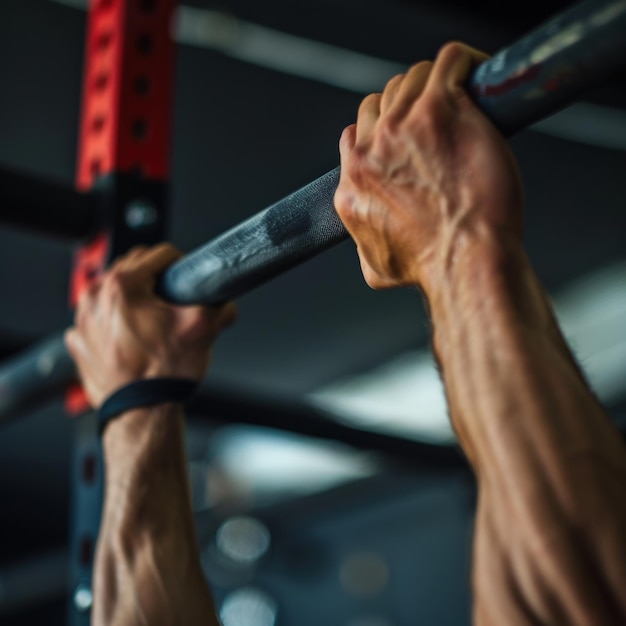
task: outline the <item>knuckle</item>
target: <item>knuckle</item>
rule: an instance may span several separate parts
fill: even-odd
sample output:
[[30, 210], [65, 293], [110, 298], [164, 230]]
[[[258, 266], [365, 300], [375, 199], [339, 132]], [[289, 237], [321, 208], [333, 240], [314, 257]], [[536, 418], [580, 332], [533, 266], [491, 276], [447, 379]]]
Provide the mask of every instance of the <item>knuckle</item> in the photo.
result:
[[140, 254], [145, 252], [148, 250], [147, 246], [143, 245], [136, 245], [131, 248], [124, 256], [127, 257], [134, 255]]
[[346, 165], [346, 172], [350, 180], [358, 187], [363, 185], [368, 165], [370, 151], [369, 146], [363, 145], [356, 145], [353, 151], [352, 157]]
[[75, 328], [70, 328], [65, 331], [63, 339], [64, 339], [64, 343], [68, 351], [72, 356], [75, 348], [76, 336], [77, 332]]
[[467, 54], [469, 50], [468, 46], [462, 42], [455, 40], [446, 43], [439, 49], [438, 57], [453, 58], [451, 59], [458, 58]]
[[417, 73], [421, 73], [425, 71], [430, 71], [433, 65], [433, 62], [429, 60], [422, 60], [412, 65], [409, 71], [412, 74]]
[[404, 79], [405, 78], [405, 74], [397, 74], [387, 81], [384, 91], [395, 88], [397, 84], [401, 83]]
[[363, 267], [363, 277], [366, 283], [371, 289], [376, 290], [380, 290], [384, 288], [386, 283], [368, 264]]
[[399, 131], [401, 123], [404, 119], [404, 115], [403, 112], [395, 112], [391, 111], [379, 120], [378, 131], [379, 140], [394, 140]]
[[344, 224], [351, 232], [362, 222], [362, 218], [360, 209], [360, 205], [358, 197], [353, 191], [345, 191], [342, 189], [336, 193], [335, 202], [337, 213]]
[[418, 125], [421, 127], [422, 132], [426, 132], [433, 131], [438, 132], [445, 123], [442, 101], [438, 98], [426, 94], [420, 101]]
[[178, 252], [178, 249], [172, 244], [168, 242], [163, 242], [161, 243], [160, 243], [155, 246], [155, 250], [166, 252]]
[[163, 242], [154, 247], [159, 256], [174, 260], [178, 258], [184, 256], [180, 249], [168, 242]]
[[359, 108], [360, 112], [364, 111], [364, 110], [378, 105], [380, 101], [382, 94], [380, 93], [372, 93], [363, 98]]
[[355, 203], [353, 194], [347, 191], [345, 187], [340, 185], [337, 190], [334, 197], [334, 201], [337, 212], [344, 223], [353, 223], [355, 208]]
[[339, 143], [340, 151], [343, 153], [348, 153], [353, 144], [356, 131], [356, 124], [351, 124], [344, 129], [341, 135]]
[[81, 294], [76, 304], [75, 318], [78, 326], [84, 321], [85, 317], [92, 307], [92, 304], [97, 295], [100, 286], [90, 285]]
[[83, 305], [79, 305], [76, 310], [74, 322], [77, 329], [83, 329], [87, 318], [89, 313], [89, 309]]
[[379, 290], [383, 287], [382, 286], [380, 282], [376, 277], [369, 275], [364, 277], [366, 283], [371, 289], [375, 290]]
[[130, 272], [119, 267], [114, 267], [108, 274], [106, 280], [106, 286], [109, 292], [117, 293], [125, 290], [128, 284], [130, 276]]

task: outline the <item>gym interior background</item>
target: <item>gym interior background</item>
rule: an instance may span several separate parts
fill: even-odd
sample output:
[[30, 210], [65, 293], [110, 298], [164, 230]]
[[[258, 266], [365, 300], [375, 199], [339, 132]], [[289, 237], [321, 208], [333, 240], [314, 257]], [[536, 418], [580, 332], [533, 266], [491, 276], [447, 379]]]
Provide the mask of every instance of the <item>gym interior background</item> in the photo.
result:
[[[428, 351], [428, 326], [419, 295], [410, 289], [375, 294], [362, 282], [353, 245], [349, 241], [243, 297], [238, 324], [219, 340], [208, 385], [223, 394], [228, 419], [209, 414], [189, 421], [190, 468], [203, 564], [215, 592], [225, 626], [347, 626], [462, 625], [470, 623], [469, 564], [474, 485], [465, 466], [411, 458], [411, 453], [373, 453], [356, 446], [239, 424], [266, 414], [285, 424], [331, 416], [338, 424], [446, 447], [454, 444], [437, 375]], [[338, 161], [337, 141], [342, 128], [353, 121], [362, 95], [383, 88], [386, 79], [419, 59], [432, 58], [442, 43], [456, 38], [493, 53], [568, 4], [557, 0], [510, 5], [492, 1], [308, 0], [287, 3], [276, 0], [185, 0], [173, 32], [180, 44], [177, 54], [171, 240], [186, 252], [334, 167]], [[626, 213], [624, 205], [626, 154], [626, 77], [619, 76], [577, 104], [517, 136], [512, 142], [523, 172], [527, 196], [526, 246], [538, 273], [549, 290], [566, 333], [599, 396], [618, 421], [626, 412]], [[0, 624], [63, 624], [68, 603], [77, 601], [67, 582], [72, 427], [59, 401], [5, 426], [0, 431]], [[78, 0], [1, 0], [0, 17], [0, 164], [71, 183], [74, 178], [84, 43], [85, 2]], [[0, 230], [0, 353], [3, 358], [69, 324], [67, 300], [71, 245], [2, 226]]]

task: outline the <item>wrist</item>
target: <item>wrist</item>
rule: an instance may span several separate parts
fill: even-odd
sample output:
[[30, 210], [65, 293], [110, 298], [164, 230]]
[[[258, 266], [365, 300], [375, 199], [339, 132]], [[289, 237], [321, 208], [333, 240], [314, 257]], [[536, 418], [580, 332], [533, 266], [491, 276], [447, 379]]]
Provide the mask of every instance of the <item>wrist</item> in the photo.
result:
[[[450, 340], [455, 328], [470, 326], [478, 322], [478, 318], [495, 325], [506, 320], [507, 325], [524, 324], [527, 313], [533, 317], [537, 309], [531, 302], [541, 295], [534, 287], [534, 274], [520, 238], [486, 231], [477, 237], [469, 238], [458, 247], [445, 265], [445, 269], [437, 274], [437, 282], [425, 291], [433, 324], [433, 338], [435, 350], [438, 354]], [[537, 328], [537, 320], [533, 319], [532, 327]]]
[[119, 476], [126, 476], [134, 472], [151, 471], [151, 468], [164, 464], [172, 455], [172, 451], [182, 447], [184, 432], [184, 417], [182, 405], [173, 403], [165, 403], [154, 406], [138, 408], [124, 412], [108, 424], [102, 436], [102, 441], [107, 469], [107, 479], [114, 479]]
[[516, 277], [528, 264], [527, 256], [519, 236], [505, 232], [496, 232], [493, 228], [485, 227], [458, 235], [452, 245], [442, 247], [436, 258], [423, 273], [420, 285], [429, 303], [431, 310], [436, 310], [452, 304], [451, 294], [467, 291], [471, 288], [492, 291], [514, 281]]

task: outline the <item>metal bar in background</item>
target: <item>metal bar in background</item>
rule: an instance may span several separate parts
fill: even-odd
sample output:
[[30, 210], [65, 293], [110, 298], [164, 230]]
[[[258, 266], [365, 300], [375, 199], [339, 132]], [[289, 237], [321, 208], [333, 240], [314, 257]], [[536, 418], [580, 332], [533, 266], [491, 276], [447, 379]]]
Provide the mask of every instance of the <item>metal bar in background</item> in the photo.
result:
[[73, 187], [19, 172], [0, 166], [0, 223], [39, 234], [78, 241], [88, 238], [95, 230], [97, 222], [97, 211], [94, 197], [90, 194], [77, 192]]
[[63, 547], [43, 555], [4, 567], [0, 571], [0, 616], [26, 609], [32, 608], [47, 601], [59, 599], [66, 595], [68, 584], [69, 560], [67, 550]]
[[457, 446], [433, 444], [353, 427], [340, 422], [331, 414], [302, 401], [280, 400], [240, 391], [219, 389], [202, 389], [185, 408], [190, 418], [196, 422], [206, 422], [212, 425], [242, 424], [273, 429], [319, 439], [342, 443], [361, 451], [369, 451], [383, 455], [389, 460], [409, 466], [413, 469], [427, 469], [440, 470], [468, 468], [465, 458]]
[[[66, 388], [76, 380], [76, 368], [64, 345], [63, 334], [52, 336], [8, 361], [8, 365], [0, 368], [0, 424], [1, 424], [62, 396]], [[36, 393], [30, 392], [36, 389]]]
[[[626, 0], [588, 0], [558, 16], [477, 68], [469, 86], [478, 103], [505, 133], [510, 134], [562, 107], [584, 91], [605, 79], [626, 61]], [[158, 293], [167, 301], [182, 304], [213, 304], [242, 295], [273, 277], [347, 238], [347, 234], [334, 210], [333, 197], [340, 174], [337, 168], [184, 257], [165, 272], [158, 287]], [[34, 373], [30, 381], [21, 376], [18, 381], [11, 371], [17, 361], [7, 363], [0, 371], [0, 422], [17, 415], [20, 406], [30, 405], [30, 398], [38, 397], [41, 384], [47, 384], [33, 361], [29, 366], [21, 359], [20, 366]], [[69, 356], [58, 342], [53, 361], [69, 373]], [[36, 349], [30, 358], [37, 359]]]

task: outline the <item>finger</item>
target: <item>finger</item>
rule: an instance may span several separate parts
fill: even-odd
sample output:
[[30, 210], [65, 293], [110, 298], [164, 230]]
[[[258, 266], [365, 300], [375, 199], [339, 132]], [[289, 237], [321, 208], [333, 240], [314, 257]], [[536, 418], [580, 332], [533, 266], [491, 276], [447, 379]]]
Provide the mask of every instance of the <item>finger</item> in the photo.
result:
[[343, 130], [339, 143], [339, 148], [341, 160], [342, 170], [348, 159], [349, 159], [356, 142], [356, 124], [351, 124]]
[[238, 313], [236, 304], [233, 302], [229, 302], [222, 306], [220, 310], [220, 314], [219, 323], [220, 329], [224, 329], [229, 327], [234, 324], [237, 318]]
[[356, 126], [353, 125], [346, 128], [343, 133], [340, 143], [341, 167], [340, 176], [340, 180], [333, 199], [334, 206], [338, 216], [351, 236], [353, 236], [353, 225], [358, 213], [358, 197], [355, 185], [351, 179], [351, 176], [354, 172], [354, 166], [355, 160], [354, 151], [356, 140]]
[[198, 332], [212, 343], [219, 332], [225, 329], [233, 324], [236, 318], [236, 306], [232, 301], [220, 307], [194, 306], [177, 307], [170, 304], [175, 311], [179, 321], [180, 327], [183, 333], [190, 332], [196, 337]]
[[367, 285], [374, 290], [379, 290], [388, 289], [397, 286], [396, 282], [388, 278], [381, 275], [372, 268], [360, 251], [358, 251], [361, 268], [364, 279]]
[[169, 243], [163, 243], [148, 249], [136, 257], [131, 268], [121, 268], [128, 284], [135, 288], [141, 288], [143, 293], [153, 292], [156, 282], [157, 277], [165, 271], [170, 265], [183, 256], [182, 252], [177, 249]]
[[80, 365], [85, 362], [85, 354], [86, 350], [82, 335], [80, 333], [76, 328], [71, 327], [64, 332], [64, 342], [69, 354], [79, 370], [79, 378], [80, 376]]
[[75, 316], [75, 320], [76, 326], [81, 326], [84, 322], [85, 318], [92, 314], [96, 308], [96, 303], [105, 277], [99, 276], [84, 289], [76, 305]]
[[434, 64], [430, 61], [424, 61], [412, 66], [406, 75], [396, 94], [392, 105], [389, 110], [389, 114], [402, 114], [408, 110], [421, 95], [427, 83]]
[[163, 243], [151, 248], [143, 255], [138, 264], [137, 270], [147, 274], [157, 275], [161, 273], [175, 261], [182, 257], [183, 253], [171, 244], [167, 243]]
[[433, 65], [427, 85], [426, 90], [453, 92], [457, 91], [459, 87], [464, 88], [472, 70], [489, 58], [487, 54], [460, 42], [453, 42], [445, 45], [440, 51]]
[[237, 308], [235, 302], [228, 302], [220, 306], [206, 306], [192, 307], [198, 309], [204, 318], [208, 320], [215, 328], [218, 331], [233, 324], [237, 315]]
[[349, 126], [343, 131], [340, 142], [340, 180], [334, 196], [334, 205], [340, 216], [345, 206], [351, 204], [351, 199], [354, 192], [354, 188], [350, 178], [354, 156], [354, 150], [356, 143], [357, 126], [354, 124]]
[[148, 246], [138, 245], [129, 250], [127, 253], [119, 257], [116, 260], [111, 269], [130, 270], [135, 266], [142, 256], [146, 254], [149, 250]]
[[73, 360], [75, 360], [75, 354], [77, 350], [78, 332], [76, 328], [70, 327], [65, 331], [64, 336], [64, 342], [67, 349], [69, 353]]
[[380, 110], [381, 94], [371, 94], [364, 99], [360, 105], [357, 117], [356, 130], [356, 144], [366, 143], [369, 138], [372, 134], [376, 123], [380, 116]]
[[394, 101], [395, 97], [399, 90], [405, 78], [405, 74], [399, 74], [390, 79], [387, 83], [382, 93], [380, 104], [380, 113], [383, 114], [387, 111]]

